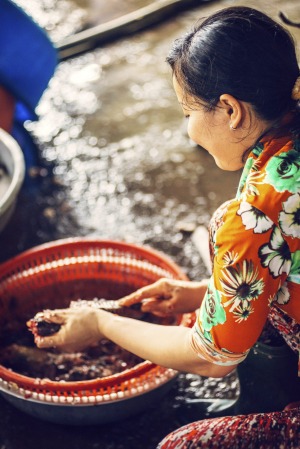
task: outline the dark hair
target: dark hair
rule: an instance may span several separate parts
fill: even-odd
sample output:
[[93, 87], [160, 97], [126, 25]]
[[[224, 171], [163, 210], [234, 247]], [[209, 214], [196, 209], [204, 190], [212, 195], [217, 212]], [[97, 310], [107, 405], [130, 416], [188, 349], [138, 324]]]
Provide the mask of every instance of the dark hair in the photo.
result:
[[237, 99], [250, 103], [258, 117], [270, 121], [276, 121], [290, 110], [295, 109], [297, 102], [291, 99], [292, 90], [299, 73], [294, 41], [289, 32], [280, 25], [260, 11], [247, 7], [237, 7], [222, 9], [195, 26], [193, 30], [175, 41], [167, 59], [177, 80], [183, 89], [184, 93], [189, 95], [212, 110], [216, 107], [220, 96], [225, 93], [233, 95]]

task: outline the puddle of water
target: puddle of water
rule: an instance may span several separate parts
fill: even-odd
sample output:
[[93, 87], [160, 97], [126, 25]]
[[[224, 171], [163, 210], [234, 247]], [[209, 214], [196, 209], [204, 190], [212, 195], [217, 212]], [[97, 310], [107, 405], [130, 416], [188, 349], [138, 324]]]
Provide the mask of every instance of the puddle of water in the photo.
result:
[[82, 29], [88, 16], [88, 11], [85, 5], [79, 6], [75, 1], [69, 0], [16, 0], [15, 2], [22, 8], [43, 28], [48, 32], [53, 42], [57, 42], [67, 36], [74, 34]]
[[156, 1], [150, 0], [128, 0], [120, 2], [119, 0], [110, 0], [108, 3], [107, 0], [90, 0], [87, 2], [84, 0], [77, 0], [78, 5], [80, 5], [85, 8], [88, 7], [87, 25], [94, 26], [112, 20], [123, 15], [131, 12], [155, 2]]
[[228, 199], [227, 191], [231, 190], [233, 194], [238, 182], [238, 176], [221, 173], [207, 153], [191, 144], [182, 125], [183, 120], [170, 82], [170, 72], [164, 61], [170, 40], [169, 35], [173, 28], [171, 23], [160, 35], [159, 44], [155, 32], [147, 32], [144, 38], [137, 37], [109, 46], [60, 64], [56, 74], [38, 109], [41, 121], [27, 126], [43, 145], [42, 155], [45, 162], [53, 165], [54, 182], [63, 188], [69, 205], [82, 233], [133, 242], [150, 244], [174, 257], [179, 264], [187, 270], [191, 279], [205, 276], [205, 269], [188, 236], [179, 230], [177, 224], [182, 221], [196, 224], [207, 224], [212, 211], [224, 200]]
[[105, 23], [156, 2], [153, 0], [126, 0], [121, 2], [117, 0], [83, 0], [14, 0], [20, 6], [40, 24], [50, 35], [52, 40], [56, 43], [66, 37], [79, 32], [85, 29]]

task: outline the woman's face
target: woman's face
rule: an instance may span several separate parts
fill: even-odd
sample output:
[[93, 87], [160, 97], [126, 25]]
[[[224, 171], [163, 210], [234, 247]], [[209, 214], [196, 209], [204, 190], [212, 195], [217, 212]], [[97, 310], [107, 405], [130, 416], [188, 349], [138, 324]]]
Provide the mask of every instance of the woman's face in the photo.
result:
[[225, 109], [222, 105], [217, 106], [215, 110], [207, 112], [203, 107], [184, 94], [184, 93], [175, 76], [173, 78], [174, 88], [179, 102], [188, 121], [187, 131], [190, 138], [197, 144], [202, 147], [210, 153], [214, 159], [218, 167], [224, 170], [235, 171], [243, 167], [242, 159], [245, 148], [233, 134], [235, 131], [230, 129], [230, 119], [229, 108]]

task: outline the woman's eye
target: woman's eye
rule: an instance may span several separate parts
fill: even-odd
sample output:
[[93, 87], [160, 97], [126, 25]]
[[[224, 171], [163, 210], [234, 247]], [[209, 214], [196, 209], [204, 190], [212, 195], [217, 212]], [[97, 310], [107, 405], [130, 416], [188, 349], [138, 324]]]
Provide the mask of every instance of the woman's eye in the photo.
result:
[[189, 119], [190, 115], [185, 115], [185, 119]]

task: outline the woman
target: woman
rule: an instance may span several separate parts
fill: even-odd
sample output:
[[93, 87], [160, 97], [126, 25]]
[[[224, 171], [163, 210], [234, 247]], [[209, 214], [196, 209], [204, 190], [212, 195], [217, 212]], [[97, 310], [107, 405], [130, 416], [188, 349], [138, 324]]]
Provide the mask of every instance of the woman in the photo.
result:
[[[66, 350], [78, 350], [105, 337], [134, 353], [157, 364], [178, 370], [207, 376], [222, 377], [234, 370], [247, 356], [251, 348], [258, 339], [267, 320], [277, 328], [295, 353], [299, 354], [300, 313], [300, 118], [297, 108], [300, 97], [300, 75], [293, 42], [288, 32], [261, 12], [245, 7], [234, 7], [221, 10], [196, 26], [192, 31], [176, 41], [167, 59], [172, 68], [174, 88], [184, 114], [188, 119], [188, 135], [211, 154], [220, 168], [232, 171], [244, 167], [236, 198], [226, 203], [214, 214], [210, 229], [213, 273], [210, 279], [199, 282], [184, 282], [163, 279], [120, 300], [125, 305], [142, 302], [142, 309], [159, 315], [194, 311], [200, 307], [194, 328], [159, 326], [113, 315], [103, 311], [83, 308], [78, 317], [76, 308], [44, 312], [45, 319], [63, 324], [60, 331], [53, 337], [35, 339], [39, 347], [58, 346]], [[187, 426], [170, 435], [160, 444], [160, 448], [237, 447], [277, 447], [281, 437], [293, 447], [299, 445], [299, 408], [292, 407], [284, 412], [200, 421]]]

